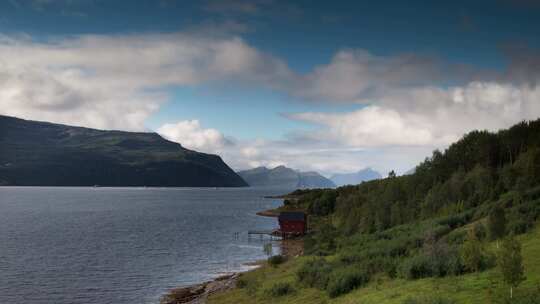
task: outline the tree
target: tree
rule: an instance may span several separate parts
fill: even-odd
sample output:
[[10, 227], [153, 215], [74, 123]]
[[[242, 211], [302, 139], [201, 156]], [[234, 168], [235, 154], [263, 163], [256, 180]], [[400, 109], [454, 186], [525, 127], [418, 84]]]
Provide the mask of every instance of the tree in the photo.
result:
[[[497, 240], [505, 236], [506, 228], [506, 218], [504, 209], [497, 205], [490, 213], [488, 217], [488, 227], [489, 235], [492, 240]], [[497, 248], [499, 247], [497, 241]]]
[[521, 244], [516, 239], [512, 237], [508, 237], [503, 241], [501, 250], [498, 255], [497, 262], [503, 277], [503, 281], [509, 285], [510, 285], [510, 298], [514, 297], [513, 296], [513, 288], [517, 288], [521, 282], [525, 280], [524, 272], [524, 268], [522, 262], [521, 248]]
[[461, 254], [465, 268], [471, 272], [475, 272], [479, 271], [481, 266], [484, 253], [484, 250], [482, 244], [478, 239], [474, 230], [470, 229], [468, 232], [466, 240], [462, 246], [461, 250]]
[[396, 174], [394, 170], [391, 170], [388, 175], [389, 178], [395, 178], [396, 176]]

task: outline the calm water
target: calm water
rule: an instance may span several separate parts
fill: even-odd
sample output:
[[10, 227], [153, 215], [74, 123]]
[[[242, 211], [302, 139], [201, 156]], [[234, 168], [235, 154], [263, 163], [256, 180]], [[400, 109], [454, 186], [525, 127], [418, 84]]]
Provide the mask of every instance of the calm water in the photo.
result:
[[[247, 229], [270, 229], [276, 226], [275, 219], [256, 216], [254, 212], [278, 206], [281, 200], [263, 199], [262, 196], [284, 193], [284, 189], [184, 189], [90, 188], [20, 188], [0, 187], [0, 303], [100, 303], [156, 303], [162, 294], [173, 287], [207, 280], [222, 273], [245, 269], [244, 263], [264, 258], [263, 241], [247, 238]], [[241, 233], [237, 240], [234, 236], [236, 231]]]

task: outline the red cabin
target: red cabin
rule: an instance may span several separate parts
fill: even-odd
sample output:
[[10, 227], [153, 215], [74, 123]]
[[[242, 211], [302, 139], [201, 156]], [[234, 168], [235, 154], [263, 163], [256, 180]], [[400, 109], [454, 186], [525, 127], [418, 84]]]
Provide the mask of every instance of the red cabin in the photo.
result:
[[307, 215], [303, 212], [281, 212], [278, 218], [280, 229], [281, 234], [284, 236], [300, 236], [306, 234], [307, 228]]

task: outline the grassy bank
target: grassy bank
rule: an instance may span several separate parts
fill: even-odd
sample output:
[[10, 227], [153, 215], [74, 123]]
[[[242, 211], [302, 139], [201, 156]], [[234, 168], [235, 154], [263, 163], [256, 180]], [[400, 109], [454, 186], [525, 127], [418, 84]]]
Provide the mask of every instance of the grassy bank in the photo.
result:
[[[428, 278], [415, 280], [391, 279], [382, 274], [377, 277], [364, 287], [356, 289], [345, 295], [335, 298], [331, 298], [324, 292], [315, 288], [307, 288], [298, 282], [296, 275], [301, 265], [313, 257], [301, 257], [292, 259], [276, 267], [267, 265], [254, 271], [243, 274], [241, 280], [246, 282], [244, 288], [238, 288], [210, 297], [209, 303], [219, 304], [252, 303], [348, 303], [372, 303], [383, 304], [404, 303], [408, 300], [426, 297], [450, 299], [457, 303], [494, 303], [502, 298], [508, 298], [508, 288], [501, 283], [501, 276], [498, 269], [494, 268], [478, 273], [473, 273], [457, 276], [438, 278]], [[524, 294], [536, 291], [540, 286], [540, 229], [536, 228], [532, 231], [517, 238], [522, 244], [522, 250], [526, 279], [515, 292], [514, 298], [519, 299]], [[291, 284], [292, 290], [288, 295], [276, 296], [271, 294], [272, 287], [281, 283]], [[487, 245], [495, 250], [495, 241]], [[326, 259], [335, 259], [335, 256], [330, 256]]]

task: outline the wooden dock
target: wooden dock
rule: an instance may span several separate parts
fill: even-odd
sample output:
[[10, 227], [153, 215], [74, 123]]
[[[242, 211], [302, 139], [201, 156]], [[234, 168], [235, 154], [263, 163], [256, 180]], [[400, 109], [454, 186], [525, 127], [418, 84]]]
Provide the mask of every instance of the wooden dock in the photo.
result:
[[277, 232], [277, 230], [249, 230], [248, 233], [248, 237], [250, 237], [254, 235], [258, 235], [261, 239], [264, 235], [267, 235], [271, 237], [271, 238], [280, 236]]

